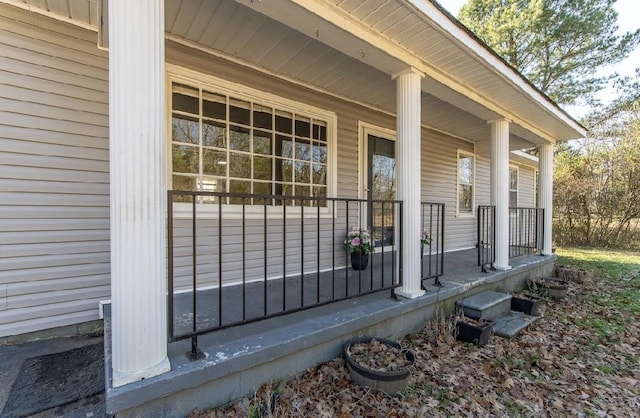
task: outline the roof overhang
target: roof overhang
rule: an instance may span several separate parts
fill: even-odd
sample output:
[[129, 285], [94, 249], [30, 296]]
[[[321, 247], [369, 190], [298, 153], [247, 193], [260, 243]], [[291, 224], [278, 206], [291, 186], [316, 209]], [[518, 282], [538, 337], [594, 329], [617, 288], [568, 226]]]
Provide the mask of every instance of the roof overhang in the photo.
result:
[[[422, 0], [368, 0], [364, 2], [347, 2], [340, 0], [234, 0], [213, 0], [205, 2], [198, 0], [165, 1], [165, 24], [168, 39], [251, 66], [267, 73], [391, 114], [395, 113], [395, 83], [391, 76], [411, 66], [427, 75], [422, 82], [422, 122], [424, 126], [476, 143], [489, 139], [489, 128], [486, 121], [504, 118], [510, 119], [511, 150], [584, 137], [587, 130], [533, 86], [435, 2]], [[0, 0], [4, 2], [97, 30], [99, 7], [105, 0]], [[264, 51], [273, 52], [273, 57], [266, 55]]]

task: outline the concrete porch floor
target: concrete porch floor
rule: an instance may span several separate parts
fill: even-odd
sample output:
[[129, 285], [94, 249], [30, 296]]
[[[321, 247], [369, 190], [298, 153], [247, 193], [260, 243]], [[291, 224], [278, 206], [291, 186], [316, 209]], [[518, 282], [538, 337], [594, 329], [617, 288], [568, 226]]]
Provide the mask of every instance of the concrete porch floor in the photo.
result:
[[119, 416], [184, 416], [194, 409], [216, 406], [253, 393], [261, 384], [293, 376], [315, 365], [340, 355], [344, 342], [355, 336], [370, 335], [397, 338], [418, 330], [439, 310], [447, 313], [453, 311], [455, 300], [488, 289], [508, 292], [523, 287], [528, 278], [547, 275], [553, 271], [555, 256], [528, 255], [511, 260], [512, 270], [482, 273], [477, 263], [477, 251], [473, 250], [445, 253], [445, 274], [439, 279], [443, 286], [433, 286], [434, 279], [425, 280], [426, 295], [415, 299], [394, 299], [387, 290], [244, 325], [220, 330], [199, 337], [198, 343], [207, 358], [191, 362], [185, 354], [190, 348], [190, 339], [169, 344], [168, 353], [173, 369], [168, 373], [118, 388], [111, 388], [110, 371], [110, 330], [109, 309], [105, 313], [105, 340], [107, 372], [106, 411]]

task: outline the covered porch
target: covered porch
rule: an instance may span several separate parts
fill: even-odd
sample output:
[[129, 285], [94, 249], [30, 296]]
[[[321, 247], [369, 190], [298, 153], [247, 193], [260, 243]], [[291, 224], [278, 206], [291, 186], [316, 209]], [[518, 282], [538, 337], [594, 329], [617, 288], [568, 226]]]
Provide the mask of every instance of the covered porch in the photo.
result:
[[[446, 253], [444, 259], [448, 269], [440, 278], [441, 286], [435, 286], [432, 278], [424, 282], [426, 293], [421, 299], [393, 299], [388, 291], [378, 292], [240, 326], [225, 328], [199, 337], [199, 346], [206, 357], [199, 361], [191, 361], [188, 354], [192, 350], [189, 339], [168, 344], [168, 357], [172, 366], [170, 372], [119, 388], [108, 388], [107, 411], [127, 416], [150, 410], [155, 416], [170, 416], [188, 413], [194, 405], [219, 405], [239, 397], [249, 395], [264, 382], [282, 379], [340, 355], [344, 342], [353, 336], [364, 335], [383, 335], [397, 338], [420, 329], [428, 318], [452, 312], [456, 300], [488, 289], [508, 292], [522, 288], [528, 278], [543, 276], [553, 271], [555, 256], [525, 255], [511, 260], [513, 269], [506, 271], [493, 270], [483, 274], [477, 266], [477, 251], [473, 249]], [[187, 311], [192, 307], [190, 298], [178, 298], [176, 302], [176, 311]], [[109, 349], [110, 314], [108, 307], [105, 318], [107, 361], [111, 360]], [[176, 321], [184, 319], [176, 312]], [[107, 381], [111, 378], [107, 366]], [[237, 306], [230, 308], [239, 313]]]

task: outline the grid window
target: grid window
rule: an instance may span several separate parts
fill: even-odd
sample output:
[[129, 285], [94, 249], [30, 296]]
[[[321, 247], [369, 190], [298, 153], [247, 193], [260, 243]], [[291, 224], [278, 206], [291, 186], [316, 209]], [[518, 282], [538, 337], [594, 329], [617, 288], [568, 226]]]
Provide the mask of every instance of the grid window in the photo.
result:
[[[249, 194], [327, 197], [328, 154], [327, 121], [301, 113], [293, 112], [262, 103], [180, 83], [174, 82], [172, 86], [172, 108], [171, 112], [172, 188], [176, 190], [201, 190]], [[286, 204], [299, 205], [301, 200], [288, 199]], [[241, 203], [241, 198], [231, 198], [227, 203]], [[256, 204], [262, 204], [264, 199], [254, 199]], [[314, 201], [305, 201], [305, 205], [315, 205]], [[281, 204], [281, 200], [274, 200], [274, 204]]]

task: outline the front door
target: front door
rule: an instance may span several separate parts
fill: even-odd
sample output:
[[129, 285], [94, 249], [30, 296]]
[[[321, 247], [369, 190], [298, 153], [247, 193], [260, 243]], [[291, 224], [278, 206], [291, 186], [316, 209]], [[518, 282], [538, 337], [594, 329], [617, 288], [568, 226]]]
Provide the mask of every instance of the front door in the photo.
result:
[[394, 244], [395, 205], [391, 203], [378, 202], [382, 200], [396, 200], [397, 181], [395, 151], [395, 141], [369, 134], [367, 134], [367, 198], [368, 202], [367, 207], [367, 224], [371, 226], [376, 247], [390, 246]]

